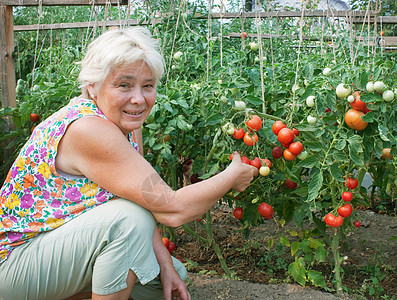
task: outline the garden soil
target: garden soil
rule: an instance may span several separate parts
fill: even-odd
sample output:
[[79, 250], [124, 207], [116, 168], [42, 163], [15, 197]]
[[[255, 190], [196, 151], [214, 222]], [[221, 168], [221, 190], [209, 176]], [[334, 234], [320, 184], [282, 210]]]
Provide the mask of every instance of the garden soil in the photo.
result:
[[[325, 275], [327, 290], [313, 286], [303, 287], [295, 283], [287, 274], [288, 264], [294, 260], [289, 251], [276, 244], [281, 234], [287, 237], [292, 241], [290, 230], [297, 230], [292, 222], [283, 227], [274, 220], [269, 220], [257, 227], [251, 229], [248, 241], [241, 232], [241, 225], [233, 216], [233, 212], [229, 207], [221, 205], [214, 208], [211, 214], [213, 225], [213, 235], [220, 247], [229, 267], [234, 274], [234, 280], [224, 277], [224, 272], [212, 247], [206, 247], [182, 228], [176, 228], [175, 233], [175, 239], [177, 247], [173, 254], [184, 261], [189, 271], [189, 289], [193, 299], [200, 300], [223, 299], [231, 300], [266, 299], [380, 299], [384, 295], [392, 296], [397, 294], [397, 217], [365, 210], [356, 212], [351, 221], [360, 220], [361, 224], [359, 228], [352, 227], [346, 238], [347, 242], [340, 251], [345, 260], [342, 265], [344, 271], [343, 284], [345, 288], [343, 293], [337, 295], [333, 289], [332, 263], [328, 262], [313, 268]], [[198, 223], [191, 223], [190, 227], [205, 235]], [[269, 241], [273, 238], [274, 242], [273, 246], [269, 249]]]

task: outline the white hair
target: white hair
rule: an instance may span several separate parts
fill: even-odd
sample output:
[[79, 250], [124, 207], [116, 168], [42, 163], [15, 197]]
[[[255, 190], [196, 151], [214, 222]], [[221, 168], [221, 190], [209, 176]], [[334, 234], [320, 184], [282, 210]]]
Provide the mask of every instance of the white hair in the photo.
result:
[[150, 68], [157, 83], [164, 73], [164, 60], [159, 50], [157, 41], [153, 38], [148, 30], [142, 27], [135, 27], [133, 28], [109, 30], [102, 34], [88, 45], [86, 54], [81, 63], [81, 70], [78, 78], [83, 96], [89, 97], [87, 89], [88, 85], [93, 84], [99, 87], [111, 71], [117, 68], [122, 68], [140, 60], [144, 61]]

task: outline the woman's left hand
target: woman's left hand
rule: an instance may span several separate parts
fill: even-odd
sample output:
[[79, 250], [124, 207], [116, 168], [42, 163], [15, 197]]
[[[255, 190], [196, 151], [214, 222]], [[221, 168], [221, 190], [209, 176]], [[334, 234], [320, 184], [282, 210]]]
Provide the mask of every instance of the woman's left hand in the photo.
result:
[[183, 281], [175, 270], [171, 264], [171, 267], [166, 269], [161, 269], [160, 274], [161, 281], [163, 288], [164, 300], [192, 300], [186, 286], [185, 282]]

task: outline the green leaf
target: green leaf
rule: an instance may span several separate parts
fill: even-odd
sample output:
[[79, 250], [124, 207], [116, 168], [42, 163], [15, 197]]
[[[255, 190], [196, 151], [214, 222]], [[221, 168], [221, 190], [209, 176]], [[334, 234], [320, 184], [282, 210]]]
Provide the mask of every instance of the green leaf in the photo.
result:
[[297, 166], [307, 168], [312, 168], [317, 164], [319, 163], [319, 156], [316, 154], [309, 156], [305, 159], [301, 161], [297, 164]]
[[307, 199], [308, 202], [315, 199], [318, 195], [318, 191], [319, 191], [322, 185], [323, 181], [323, 175], [321, 170], [318, 170], [312, 177], [309, 184], [308, 198]]
[[329, 168], [329, 170], [331, 174], [334, 178], [340, 182], [344, 182], [345, 180], [343, 179], [340, 167], [339, 168], [340, 164], [338, 163], [333, 163]]
[[299, 250], [300, 246], [301, 243], [298, 241], [296, 241], [292, 243], [291, 246], [291, 256], [295, 256], [296, 252]]
[[305, 142], [305, 148], [312, 151], [317, 152], [321, 151], [322, 149], [322, 143], [318, 141], [314, 142], [307, 141], [309, 142]]
[[316, 271], [312, 270], [309, 270], [307, 273], [307, 277], [308, 281], [312, 283], [313, 285], [323, 287], [325, 286], [325, 281], [324, 277], [321, 273], [321, 272]]
[[343, 150], [345, 148], [346, 144], [346, 140], [344, 139], [338, 139], [335, 144], [334, 147], [338, 150]]
[[288, 239], [288, 238], [283, 235], [280, 237], [280, 243], [287, 247], [290, 247], [290, 243]]
[[291, 263], [288, 268], [288, 272], [294, 279], [297, 282], [302, 286], [304, 287], [306, 283], [306, 271], [304, 267], [296, 261], [292, 263]]
[[385, 126], [381, 124], [378, 125], [379, 134], [382, 140], [385, 141], [389, 142], [390, 140], [387, 136], [388, 131], [386, 126]]
[[325, 246], [319, 246], [316, 251], [315, 256], [314, 254], [314, 259], [318, 261], [319, 262], [325, 262], [326, 258], [328, 254], [324, 247]]

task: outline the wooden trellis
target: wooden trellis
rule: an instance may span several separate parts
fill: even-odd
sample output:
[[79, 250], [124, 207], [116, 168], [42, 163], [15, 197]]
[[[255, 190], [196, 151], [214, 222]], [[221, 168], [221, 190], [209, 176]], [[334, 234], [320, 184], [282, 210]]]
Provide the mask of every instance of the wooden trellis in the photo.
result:
[[[48, 24], [22, 25], [14, 26], [13, 21], [13, 6], [91, 6], [94, 4], [98, 6], [103, 5], [128, 5], [129, 0], [27, 0], [0, 0], [0, 49], [1, 91], [2, 107], [16, 107], [15, 78], [15, 68], [12, 55], [14, 50], [14, 31], [44, 30], [57, 29], [86, 28], [93, 25], [88, 22]], [[281, 11], [259, 12], [231, 13], [212, 13], [210, 18], [215, 19], [258, 18], [313, 17], [323, 17], [327, 16], [327, 11], [317, 10], [312, 11], [305, 11], [303, 15], [301, 11]], [[356, 11], [333, 11], [329, 14], [333, 17], [348, 17], [351, 23], [370, 23], [397, 24], [397, 16], [379, 16], [376, 12]], [[106, 27], [124, 25], [129, 25], [148, 24], [149, 22], [141, 22], [137, 20], [105, 20], [96, 22], [98, 26]], [[383, 37], [383, 46], [397, 45], [397, 37]], [[271, 38], [275, 37], [282, 38], [282, 36], [271, 35], [261, 35], [262, 38]], [[160, 18], [151, 20], [150, 24], [154, 24], [163, 20]], [[229, 34], [229, 37], [240, 37], [240, 33]], [[207, 18], [207, 16], [198, 14], [194, 18]], [[305, 40], [316, 40], [310, 37], [301, 37]], [[294, 38], [292, 35], [287, 38]], [[257, 37], [257, 34], [251, 36]]]

